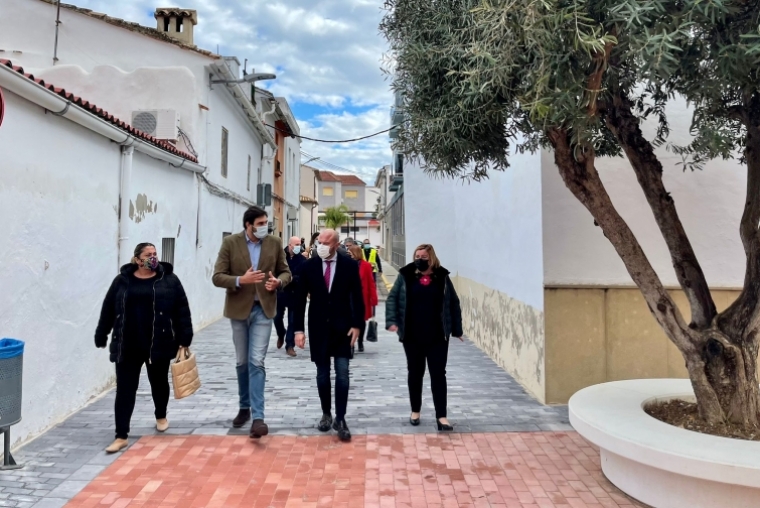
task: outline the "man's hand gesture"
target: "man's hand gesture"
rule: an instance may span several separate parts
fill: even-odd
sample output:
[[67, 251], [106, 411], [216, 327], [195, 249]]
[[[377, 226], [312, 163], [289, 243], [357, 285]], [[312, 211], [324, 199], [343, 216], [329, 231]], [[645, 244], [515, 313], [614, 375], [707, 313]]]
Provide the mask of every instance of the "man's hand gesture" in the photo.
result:
[[297, 346], [301, 349], [305, 349], [306, 338], [305, 334], [302, 332], [297, 332], [295, 335], [295, 342]]
[[281, 285], [280, 279], [276, 278], [270, 270], [269, 277], [265, 285], [266, 290], [272, 292], [276, 291]]
[[351, 346], [353, 347], [356, 343], [358, 340], [360, 333], [360, 329], [358, 328], [351, 328], [348, 333], [347, 335], [351, 337]]
[[240, 277], [239, 281], [240, 285], [248, 285], [257, 284], [265, 280], [265, 274], [261, 271], [250, 268], [244, 275]]

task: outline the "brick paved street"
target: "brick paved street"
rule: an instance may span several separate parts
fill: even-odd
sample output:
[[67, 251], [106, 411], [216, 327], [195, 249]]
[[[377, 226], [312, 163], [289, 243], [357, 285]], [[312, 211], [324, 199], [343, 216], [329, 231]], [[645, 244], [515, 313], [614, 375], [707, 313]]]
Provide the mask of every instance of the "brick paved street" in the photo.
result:
[[[27, 464], [22, 471], [0, 472], [0, 506], [51, 508], [62, 506], [116, 459], [101, 451], [113, 438], [113, 390], [61, 424], [21, 449], [15, 454], [18, 461]], [[459, 433], [569, 431], [566, 407], [544, 407], [527, 395], [517, 383], [471, 343], [451, 342], [449, 366], [449, 416]], [[379, 343], [367, 344], [367, 351], [352, 362], [351, 390], [347, 420], [358, 443], [367, 443], [359, 436], [389, 434], [418, 434], [435, 432], [432, 403], [427, 380], [424, 394], [423, 425], [415, 429], [407, 424], [409, 410], [403, 349], [392, 334], [381, 331]], [[170, 402], [169, 415], [172, 435], [221, 436], [247, 434], [247, 429], [231, 430], [231, 418], [238, 412], [234, 360], [229, 322], [221, 320], [197, 334], [194, 343], [204, 388], [188, 399]], [[315, 369], [304, 350], [293, 360], [277, 349], [272, 339], [268, 360], [267, 420], [275, 436], [313, 436], [320, 433], [314, 428], [321, 412], [315, 385]], [[142, 436], [155, 434], [153, 412], [147, 380], [144, 375], [132, 424], [132, 442]]]

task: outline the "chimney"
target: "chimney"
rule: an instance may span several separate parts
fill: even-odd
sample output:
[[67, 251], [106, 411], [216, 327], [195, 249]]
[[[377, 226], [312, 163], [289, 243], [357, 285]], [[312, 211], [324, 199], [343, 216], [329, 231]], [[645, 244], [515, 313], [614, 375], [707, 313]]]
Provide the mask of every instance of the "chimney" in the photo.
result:
[[180, 42], [194, 47], [193, 34], [194, 25], [197, 25], [197, 11], [172, 7], [156, 8], [154, 16], [157, 22], [157, 30]]

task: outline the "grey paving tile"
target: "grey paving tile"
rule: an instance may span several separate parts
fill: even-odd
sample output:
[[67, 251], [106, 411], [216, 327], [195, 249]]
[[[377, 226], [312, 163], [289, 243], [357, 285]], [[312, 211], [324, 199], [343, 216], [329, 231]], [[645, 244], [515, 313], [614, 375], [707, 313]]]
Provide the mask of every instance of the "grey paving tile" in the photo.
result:
[[[16, 452], [16, 459], [27, 465], [23, 470], [3, 472], [0, 476], [0, 502], [44, 508], [57, 508], [78, 493], [87, 483], [120, 455], [106, 455], [102, 450], [113, 440], [113, 414], [114, 392], [110, 393]], [[530, 397], [519, 384], [470, 342], [451, 341], [448, 370], [449, 419], [456, 424], [455, 432], [548, 431], [570, 431], [566, 406], [543, 406]], [[379, 342], [365, 344], [366, 352], [357, 354], [351, 365], [351, 386], [347, 420], [353, 435], [435, 433], [436, 429], [429, 379], [424, 384], [422, 425], [414, 427], [408, 424], [409, 408], [404, 351], [395, 336], [383, 330], [383, 308], [378, 309], [380, 328]], [[247, 435], [249, 428], [233, 429], [230, 422], [237, 412], [237, 386], [229, 322], [221, 320], [198, 333], [194, 343], [203, 387], [194, 396], [169, 402], [170, 435]], [[292, 359], [276, 348], [273, 334], [267, 360], [266, 414], [272, 435], [316, 436], [322, 434], [316, 428], [321, 412], [315, 381], [316, 368], [309, 358], [308, 348]], [[132, 439], [157, 434], [147, 378], [144, 371], [132, 423]], [[13, 488], [29, 491], [30, 495], [4, 493]]]

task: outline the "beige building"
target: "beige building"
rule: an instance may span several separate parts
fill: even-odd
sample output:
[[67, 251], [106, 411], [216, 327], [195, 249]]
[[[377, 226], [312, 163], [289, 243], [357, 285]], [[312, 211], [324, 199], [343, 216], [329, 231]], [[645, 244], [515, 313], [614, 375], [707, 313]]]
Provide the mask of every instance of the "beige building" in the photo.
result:
[[302, 165], [300, 175], [300, 206], [299, 210], [300, 218], [300, 237], [305, 239], [308, 245], [311, 235], [318, 230], [318, 201], [316, 197], [317, 191], [317, 186], [315, 174], [316, 170], [310, 166]]

